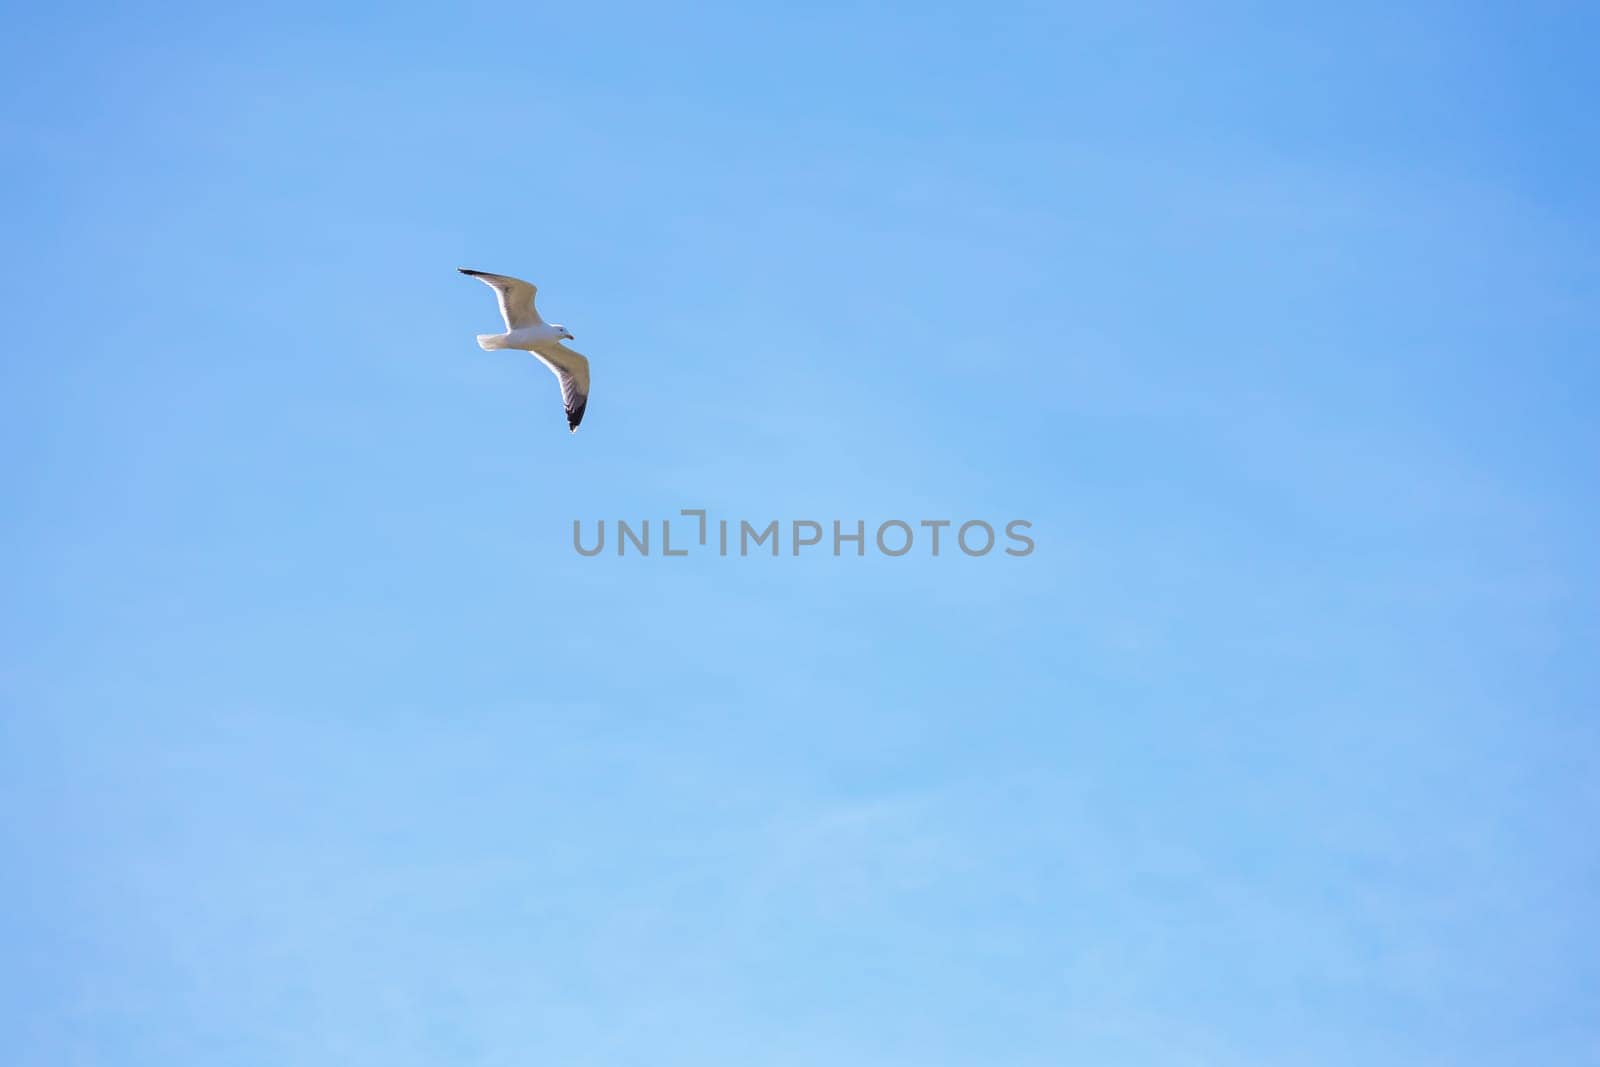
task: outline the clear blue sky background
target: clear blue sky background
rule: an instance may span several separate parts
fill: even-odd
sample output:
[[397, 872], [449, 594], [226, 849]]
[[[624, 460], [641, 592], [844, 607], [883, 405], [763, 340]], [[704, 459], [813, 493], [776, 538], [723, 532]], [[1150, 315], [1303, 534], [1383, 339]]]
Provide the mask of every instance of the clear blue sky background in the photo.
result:
[[[0, 56], [3, 390], [0, 400], [0, 851], [0, 1032], [15, 1065], [1041, 1065], [1600, 1064], [1598, 458], [1599, 19], [1574, 5], [768, 5], [199, 5], [142, 10], [9, 4]], [[1029, 518], [1039, 546], [1032, 558], [579, 559], [571, 520], [657, 518], [697, 505], [732, 518]], [[568, 437], [547, 371], [472, 342], [498, 325], [490, 296], [459, 264], [529, 276], [596, 366], [588, 421]]]

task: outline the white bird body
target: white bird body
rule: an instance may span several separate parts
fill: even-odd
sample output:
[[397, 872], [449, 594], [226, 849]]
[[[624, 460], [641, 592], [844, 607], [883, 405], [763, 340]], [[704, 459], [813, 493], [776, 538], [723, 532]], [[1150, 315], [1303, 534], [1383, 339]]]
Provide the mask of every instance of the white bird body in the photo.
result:
[[477, 339], [481, 347], [486, 350], [514, 349], [529, 351], [536, 351], [536, 347], [542, 343], [557, 343], [568, 335], [562, 328], [545, 323], [511, 330], [503, 334], [488, 334], [478, 335]]
[[589, 362], [585, 357], [560, 343], [574, 336], [563, 326], [544, 322], [535, 308], [536, 287], [530, 283], [508, 276], [459, 268], [460, 273], [477, 278], [495, 290], [507, 333], [477, 335], [477, 343], [485, 350], [512, 349], [530, 351], [557, 376], [570, 431], [575, 432], [585, 412], [590, 384]]

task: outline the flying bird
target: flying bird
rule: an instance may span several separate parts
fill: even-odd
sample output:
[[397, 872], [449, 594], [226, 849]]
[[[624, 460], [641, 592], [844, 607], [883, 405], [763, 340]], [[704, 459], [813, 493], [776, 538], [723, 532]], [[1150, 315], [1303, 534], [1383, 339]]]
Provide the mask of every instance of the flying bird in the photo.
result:
[[561, 344], [561, 340], [573, 340], [573, 335], [565, 326], [544, 322], [535, 308], [536, 287], [531, 283], [512, 277], [458, 267], [460, 273], [478, 279], [495, 290], [501, 314], [507, 328], [507, 333], [477, 335], [478, 345], [485, 350], [512, 349], [529, 351], [554, 373], [558, 380], [570, 432], [576, 432], [585, 412], [590, 386], [589, 362], [584, 356]]

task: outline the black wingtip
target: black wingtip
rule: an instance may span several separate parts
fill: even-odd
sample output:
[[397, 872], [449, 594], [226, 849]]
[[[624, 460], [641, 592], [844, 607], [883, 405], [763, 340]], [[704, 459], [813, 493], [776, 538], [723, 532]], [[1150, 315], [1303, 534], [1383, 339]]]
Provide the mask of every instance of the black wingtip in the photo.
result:
[[479, 273], [471, 269], [458, 267], [458, 272], [467, 275], [473, 275]]

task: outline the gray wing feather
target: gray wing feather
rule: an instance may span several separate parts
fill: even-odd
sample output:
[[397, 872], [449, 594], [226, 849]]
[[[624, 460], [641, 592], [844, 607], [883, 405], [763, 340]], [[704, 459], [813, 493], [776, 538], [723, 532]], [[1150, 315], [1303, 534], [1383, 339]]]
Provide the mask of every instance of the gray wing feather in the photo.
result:
[[575, 432], [585, 413], [590, 387], [590, 375], [589, 362], [585, 357], [557, 342], [539, 343], [533, 352], [557, 377], [570, 432]]
[[458, 267], [459, 273], [476, 278], [492, 288], [496, 294], [501, 314], [509, 331], [543, 323], [535, 307], [537, 286], [517, 278]]

